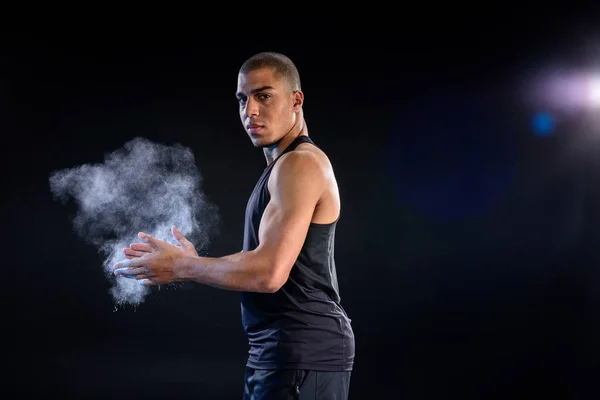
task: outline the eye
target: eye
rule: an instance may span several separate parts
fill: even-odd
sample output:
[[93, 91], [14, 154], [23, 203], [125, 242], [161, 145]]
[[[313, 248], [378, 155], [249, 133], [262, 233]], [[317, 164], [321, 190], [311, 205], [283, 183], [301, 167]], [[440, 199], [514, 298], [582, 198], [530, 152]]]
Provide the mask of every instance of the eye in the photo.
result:
[[245, 97], [239, 97], [238, 100], [239, 104], [244, 104], [246, 102], [247, 98]]
[[271, 97], [271, 95], [270, 94], [266, 94], [262, 93], [264, 94], [259, 94], [257, 97], [262, 100], [266, 100], [266, 99]]

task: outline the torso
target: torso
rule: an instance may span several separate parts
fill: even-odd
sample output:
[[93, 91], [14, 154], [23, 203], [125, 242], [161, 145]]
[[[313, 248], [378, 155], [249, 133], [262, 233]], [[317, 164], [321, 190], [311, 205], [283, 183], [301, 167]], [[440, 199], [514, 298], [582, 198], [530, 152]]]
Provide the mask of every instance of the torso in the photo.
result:
[[[317, 157], [322, 167], [322, 192], [315, 210], [303, 245], [286, 282], [277, 292], [269, 293], [241, 292], [242, 323], [249, 342], [248, 367], [260, 369], [296, 369], [330, 371], [352, 371], [355, 351], [355, 341], [350, 319], [341, 305], [334, 252], [335, 232], [340, 211], [340, 202], [338, 190], [332, 167], [326, 155], [313, 144], [300, 141], [289, 151], [300, 152], [309, 152]], [[263, 172], [250, 196], [246, 210], [243, 251], [252, 251], [259, 245], [258, 234], [264, 212], [270, 201], [269, 182], [276, 182], [277, 167], [283, 164], [288, 153], [283, 153], [274, 165], [270, 164]]]

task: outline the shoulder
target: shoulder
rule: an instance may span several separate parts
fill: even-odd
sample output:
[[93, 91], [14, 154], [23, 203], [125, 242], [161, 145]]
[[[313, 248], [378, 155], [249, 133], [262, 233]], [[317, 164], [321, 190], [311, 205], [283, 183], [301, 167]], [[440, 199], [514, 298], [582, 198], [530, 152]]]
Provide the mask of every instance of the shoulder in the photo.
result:
[[274, 184], [279, 185], [293, 185], [297, 184], [315, 186], [320, 186], [324, 185], [331, 170], [331, 166], [327, 157], [321, 150], [312, 145], [300, 145], [295, 149], [281, 156], [274, 167], [272, 172], [270, 181]]
[[310, 144], [302, 144], [295, 149], [281, 156], [274, 168], [273, 173], [286, 175], [290, 174], [306, 176], [310, 176], [316, 178], [322, 175], [324, 178], [331, 166], [327, 157], [324, 152], [315, 146]]

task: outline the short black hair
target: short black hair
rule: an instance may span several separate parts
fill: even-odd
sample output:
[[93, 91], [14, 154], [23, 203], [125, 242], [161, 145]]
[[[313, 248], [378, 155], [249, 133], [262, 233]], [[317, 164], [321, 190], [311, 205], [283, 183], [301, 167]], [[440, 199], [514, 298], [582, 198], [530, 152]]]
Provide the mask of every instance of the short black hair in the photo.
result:
[[266, 67], [273, 68], [274, 72], [274, 75], [277, 79], [284, 78], [292, 91], [301, 90], [301, 85], [299, 73], [296, 66], [288, 56], [275, 52], [260, 52], [247, 59], [242, 65], [239, 72], [241, 74], [246, 74], [252, 71]]

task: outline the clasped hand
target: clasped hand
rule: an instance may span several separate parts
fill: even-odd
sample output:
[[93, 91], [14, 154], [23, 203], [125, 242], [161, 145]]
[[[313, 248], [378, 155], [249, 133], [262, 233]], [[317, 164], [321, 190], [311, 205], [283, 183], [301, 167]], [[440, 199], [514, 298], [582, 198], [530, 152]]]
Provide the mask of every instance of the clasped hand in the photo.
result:
[[138, 233], [138, 237], [146, 243], [134, 243], [122, 251], [127, 259], [117, 263], [113, 266], [113, 271], [115, 275], [138, 280], [142, 284], [148, 286], [166, 284], [174, 282], [177, 276], [176, 265], [177, 260], [186, 256], [198, 256], [194, 246], [191, 242], [186, 239], [184, 235], [173, 226], [171, 231], [179, 246], [175, 246], [165, 241], [156, 238], [143, 232]]

